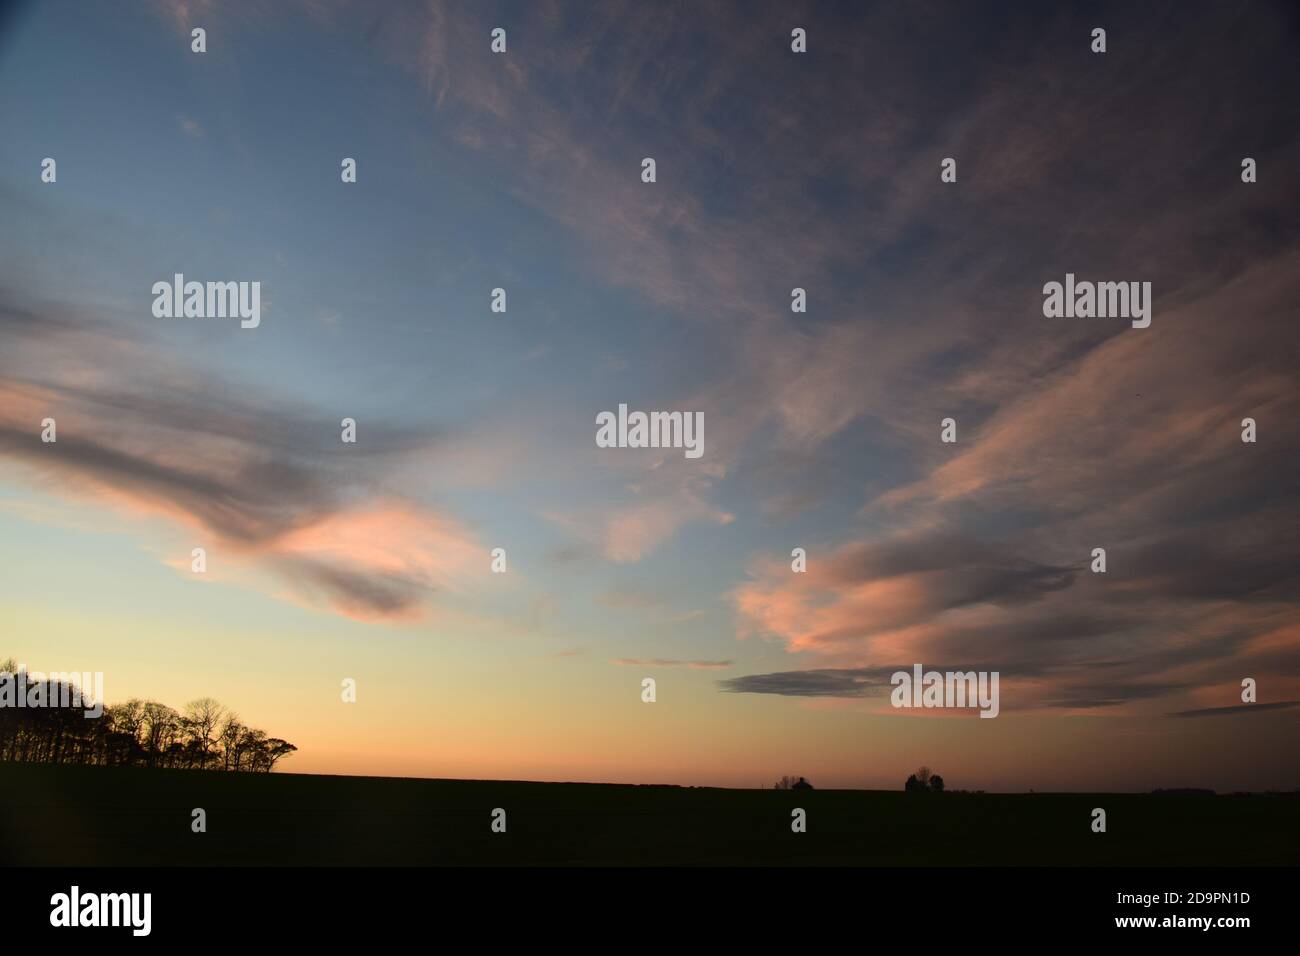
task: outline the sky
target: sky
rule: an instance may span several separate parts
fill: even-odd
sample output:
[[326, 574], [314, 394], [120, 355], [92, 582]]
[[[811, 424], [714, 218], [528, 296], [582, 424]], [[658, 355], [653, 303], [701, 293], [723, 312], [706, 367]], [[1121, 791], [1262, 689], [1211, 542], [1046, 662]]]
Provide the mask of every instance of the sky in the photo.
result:
[[[107, 700], [215, 698], [298, 749], [283, 771], [761, 787], [792, 773], [825, 787], [896, 788], [921, 763], [958, 788], [1000, 790], [1293, 789], [1300, 786], [1300, 498], [1297, 493], [1300, 170], [1300, 15], [1288, 4], [798, 4], [170, 2], [15, 5], [0, 21], [0, 651], [39, 671], [102, 671]], [[1000, 674], [1000, 715], [891, 707], [889, 674], [917, 665]], [[705, 451], [597, 447], [596, 415], [619, 407], [703, 414]], [[1151, 282], [1153, 321], [1044, 316], [1044, 283], [1079, 280]], [[154, 316], [154, 282], [259, 281], [262, 321]], [[357, 442], [340, 441], [342, 419], [356, 420]]]

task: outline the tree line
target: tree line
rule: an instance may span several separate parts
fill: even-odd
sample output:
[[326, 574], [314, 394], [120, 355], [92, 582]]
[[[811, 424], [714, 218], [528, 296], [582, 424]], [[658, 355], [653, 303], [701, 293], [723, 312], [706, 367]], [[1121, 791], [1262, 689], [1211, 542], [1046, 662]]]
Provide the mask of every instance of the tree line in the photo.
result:
[[[927, 766], [922, 766], [907, 778], [904, 788], [906, 792], [945, 792], [945, 782], [942, 776], [934, 772]], [[775, 783], [774, 789], [781, 790], [804, 789], [813, 789], [812, 785], [802, 776], [785, 775]]]
[[[24, 674], [26, 686], [43, 685], [43, 707], [0, 706], [0, 761], [200, 769], [270, 773], [280, 760], [298, 750], [293, 744], [242, 723], [237, 715], [209, 697], [191, 701], [180, 712], [158, 701], [134, 699], [111, 706], [105, 705], [99, 718], [87, 717], [83, 704], [71, 705], [70, 685], [52, 678], [37, 679]], [[17, 676], [19, 668], [12, 660], [0, 662], [0, 673]]]

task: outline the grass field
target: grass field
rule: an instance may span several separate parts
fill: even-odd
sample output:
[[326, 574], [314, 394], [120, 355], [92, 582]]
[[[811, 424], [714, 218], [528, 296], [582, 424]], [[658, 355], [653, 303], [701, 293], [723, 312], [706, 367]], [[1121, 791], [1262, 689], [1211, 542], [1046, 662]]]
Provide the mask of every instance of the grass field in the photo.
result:
[[[1300, 861], [1300, 799], [1280, 796], [1165, 796], [1118, 794], [912, 794], [871, 791], [778, 791], [262, 774], [0, 763], [0, 862], [23, 865], [809, 865], [1293, 865]], [[191, 833], [191, 811], [198, 806], [207, 811], [207, 833]], [[807, 812], [807, 833], [791, 833], [791, 811], [800, 806]], [[507, 812], [507, 833], [491, 833], [491, 812], [499, 806]], [[1106, 809], [1108, 833], [1091, 832], [1092, 808]]]

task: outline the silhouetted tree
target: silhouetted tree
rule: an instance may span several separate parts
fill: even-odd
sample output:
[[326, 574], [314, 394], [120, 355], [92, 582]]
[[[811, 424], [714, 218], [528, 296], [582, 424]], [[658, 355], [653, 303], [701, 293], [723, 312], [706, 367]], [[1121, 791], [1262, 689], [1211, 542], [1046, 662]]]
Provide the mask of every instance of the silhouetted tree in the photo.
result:
[[240, 754], [239, 743], [243, 734], [247, 729], [240, 722], [237, 716], [232, 712], [227, 714], [225, 721], [218, 735], [217, 741], [221, 748], [223, 770], [239, 770], [239, 760]]
[[198, 743], [200, 767], [204, 767], [213, 754], [213, 747], [218, 733], [218, 729], [225, 715], [225, 711], [218, 702], [211, 698], [206, 697], [192, 701], [186, 705], [185, 716], [193, 739]]
[[808, 790], [813, 789], [813, 785], [801, 776], [798, 780], [791, 785], [790, 789]]
[[141, 729], [142, 737], [141, 744], [145, 752], [147, 764], [152, 767], [165, 765], [164, 757], [173, 742], [177, 741], [185, 728], [181, 717], [176, 711], [164, 704], [152, 700], [143, 704]]
[[922, 766], [909, 776], [905, 784], [905, 792], [944, 792], [944, 782], [942, 777], [934, 773], [926, 766]]
[[271, 772], [274, 768], [275, 763], [298, 750], [295, 746], [279, 738], [268, 738], [263, 745], [266, 768], [266, 772]]

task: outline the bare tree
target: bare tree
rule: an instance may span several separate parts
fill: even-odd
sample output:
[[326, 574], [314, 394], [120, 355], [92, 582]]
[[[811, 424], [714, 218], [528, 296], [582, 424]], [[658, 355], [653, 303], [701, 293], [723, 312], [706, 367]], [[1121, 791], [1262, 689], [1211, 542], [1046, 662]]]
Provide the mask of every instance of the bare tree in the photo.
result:
[[265, 732], [254, 728], [247, 728], [241, 738], [239, 745], [240, 758], [245, 764], [245, 768], [254, 772], [263, 772], [269, 769], [266, 763], [266, 753], [265, 749], [267, 738]]
[[223, 769], [238, 771], [241, 753], [239, 747], [242, 736], [247, 729], [239, 720], [236, 714], [229, 711], [218, 735], [218, 741], [222, 749]]
[[295, 746], [280, 738], [268, 738], [265, 743], [264, 750], [266, 757], [266, 772], [271, 772], [278, 761], [283, 758], [290, 755], [297, 750]]
[[115, 730], [129, 735], [134, 742], [141, 744], [140, 731], [144, 722], [144, 714], [145, 702], [137, 698], [133, 698], [113, 708], [113, 721]]
[[224, 708], [216, 700], [206, 697], [192, 701], [186, 705], [185, 716], [189, 731], [197, 745], [201, 767], [205, 767], [211, 758], [219, 727], [225, 714]]
[[183, 728], [180, 716], [176, 711], [164, 704], [153, 701], [142, 702], [140, 725], [140, 742], [147, 755], [147, 761], [150, 766], [157, 766], [163, 763], [163, 756], [173, 742], [177, 740]]

